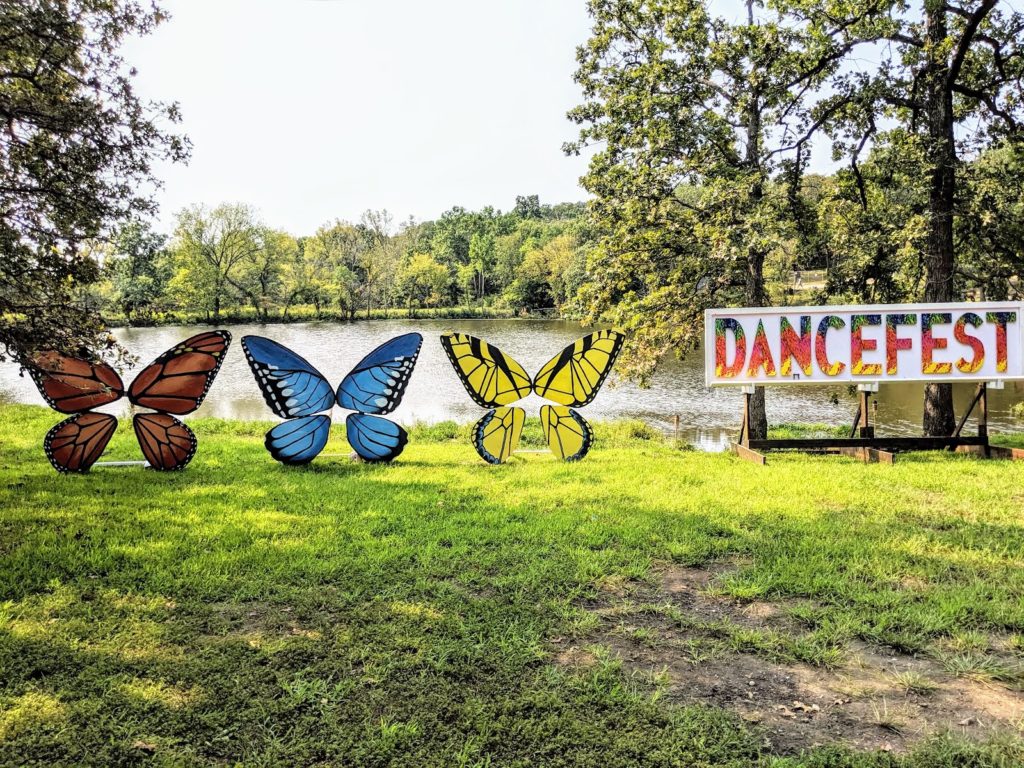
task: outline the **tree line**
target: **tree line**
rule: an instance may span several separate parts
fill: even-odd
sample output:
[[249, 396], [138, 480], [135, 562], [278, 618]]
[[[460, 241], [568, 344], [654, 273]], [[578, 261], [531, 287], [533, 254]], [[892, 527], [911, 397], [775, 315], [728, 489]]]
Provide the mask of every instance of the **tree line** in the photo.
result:
[[178, 212], [174, 229], [168, 237], [140, 220], [127, 223], [107, 242], [96, 246], [93, 256], [101, 266], [101, 277], [88, 287], [88, 301], [108, 319], [133, 324], [197, 320], [213, 322], [242, 317], [263, 321], [318, 318], [353, 320], [401, 311], [414, 316], [417, 311], [457, 308], [498, 308], [514, 313], [556, 309], [567, 305], [584, 278], [587, 238], [583, 204], [542, 205], [536, 195], [519, 196], [513, 209], [504, 213], [489, 207], [473, 212], [456, 206], [434, 221], [396, 223], [388, 211], [367, 210], [356, 223], [334, 220], [305, 235], [294, 235], [264, 224], [253, 209], [243, 204], [192, 207]]
[[[568, 114], [580, 132], [565, 152], [593, 151], [583, 183], [589, 201], [548, 207], [526, 196], [511, 211], [451, 209], [435, 221], [397, 224], [384, 211], [369, 211], [356, 222], [331, 222], [304, 236], [274, 230], [243, 204], [182, 210], [173, 232], [159, 234], [143, 223], [153, 210], [154, 161], [187, 159], [189, 142], [172, 130], [180, 115], [176, 105], [144, 102], [133, 93], [133, 71], [117, 52], [126, 36], [147, 34], [167, 17], [156, 5], [130, 0], [69, 0], [0, 6], [6, 53], [0, 66], [0, 264], [0, 358], [28, 359], [42, 344], [86, 356], [117, 353], [103, 318], [148, 323], [169, 316], [215, 321], [237, 311], [262, 320], [308, 315], [351, 319], [380, 313], [474, 306], [523, 311], [551, 308], [588, 322], [615, 322], [631, 335], [619, 369], [642, 381], [669, 353], [686, 354], [701, 342], [701, 314], [706, 307], [833, 301], [947, 301], [972, 297], [1017, 297], [1022, 269], [1024, 113], [1024, 16], [1001, 0], [745, 0], [739, 16], [708, 0], [587, 0], [593, 29], [576, 53], [582, 102]], [[949, 384], [927, 386], [922, 419], [928, 435], [948, 434], [955, 424]], [[803, 269], [824, 269], [824, 284], [801, 291], [788, 276]], [[766, 432], [763, 389], [753, 397], [754, 437]], [[829, 176], [809, 173], [812, 159], [826, 157], [840, 164]]]
[[[512, 210], [453, 208], [434, 221], [396, 223], [388, 211], [366, 211], [357, 222], [330, 221], [309, 235], [293, 235], [266, 225], [252, 208], [238, 203], [179, 211], [173, 232], [161, 235], [139, 220], [122, 227], [110, 241], [94, 246], [101, 279], [88, 286], [88, 301], [110, 321], [139, 325], [186, 321], [338, 319], [353, 320], [422, 311], [493, 309], [519, 314], [541, 311], [579, 320], [596, 311], [642, 330], [676, 310], [688, 318], [671, 329], [681, 349], [700, 337], [700, 296], [679, 296], [680, 284], [727, 302], [730, 290], [745, 288], [732, 274], [736, 257], [718, 250], [726, 246], [692, 223], [672, 235], [672, 247], [686, 250], [657, 259], [634, 254], [615, 268], [608, 261], [609, 240], [600, 236], [585, 203], [541, 204], [537, 195], [519, 196]], [[904, 147], [878, 145], [860, 163], [856, 174], [847, 168], [830, 175], [803, 174], [795, 191], [785, 173], [766, 178], [762, 192], [773, 213], [763, 227], [760, 304], [899, 302], [919, 300], [926, 274], [923, 259], [927, 196], [920, 164]], [[1024, 293], [1024, 153], [1014, 145], [1000, 145], [961, 165], [962, 191], [955, 210], [956, 300], [1018, 298]], [[710, 194], [704, 186], [683, 183], [673, 191], [684, 204]], [[634, 376], [650, 375], [655, 361], [636, 353], [627, 362]], [[810, 272], [824, 275], [820, 282], [795, 279]], [[615, 306], [606, 303], [609, 290], [618, 292]], [[666, 233], [651, 233], [649, 242], [660, 242]], [[706, 266], [721, 264], [721, 274]]]

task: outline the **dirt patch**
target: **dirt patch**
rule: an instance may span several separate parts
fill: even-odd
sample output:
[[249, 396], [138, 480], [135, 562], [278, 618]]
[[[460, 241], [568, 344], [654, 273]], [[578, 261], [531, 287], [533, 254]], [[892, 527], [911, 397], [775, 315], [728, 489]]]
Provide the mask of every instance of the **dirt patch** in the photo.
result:
[[783, 754], [838, 742], [860, 750], [904, 751], [935, 732], [950, 731], [971, 738], [986, 738], [1002, 730], [1019, 732], [1024, 722], [1024, 694], [995, 681], [979, 681], [951, 675], [937, 660], [898, 653], [862, 643], [853, 643], [832, 667], [779, 661], [784, 638], [795, 639], [805, 632], [793, 614], [813, 605], [804, 601], [742, 602], [713, 594], [715, 582], [736, 565], [725, 564], [705, 569], [673, 567], [660, 571], [657, 585], [615, 585], [585, 607], [601, 618], [598, 628], [581, 639], [554, 638], [554, 663], [571, 668], [584, 668], [597, 662], [597, 654], [608, 653], [641, 685], [662, 685], [666, 699], [680, 704], [703, 703], [726, 708], [764, 729], [771, 750]]
[[291, 607], [266, 603], [258, 601], [246, 601], [241, 603], [227, 602], [210, 604], [211, 613], [208, 619], [208, 632], [204, 635], [205, 639], [212, 641], [235, 640], [244, 640], [255, 647], [263, 644], [268, 640], [279, 640], [283, 638], [304, 637], [317, 640], [323, 635], [316, 629], [305, 626], [297, 620]]

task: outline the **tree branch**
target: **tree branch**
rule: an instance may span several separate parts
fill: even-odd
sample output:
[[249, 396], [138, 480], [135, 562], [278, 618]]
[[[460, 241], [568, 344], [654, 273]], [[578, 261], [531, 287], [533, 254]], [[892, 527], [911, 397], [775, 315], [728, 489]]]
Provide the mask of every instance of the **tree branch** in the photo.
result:
[[982, 0], [981, 4], [976, 11], [969, 16], [946, 77], [946, 87], [951, 88], [958, 78], [965, 58], [980, 24], [996, 5], [999, 0]]

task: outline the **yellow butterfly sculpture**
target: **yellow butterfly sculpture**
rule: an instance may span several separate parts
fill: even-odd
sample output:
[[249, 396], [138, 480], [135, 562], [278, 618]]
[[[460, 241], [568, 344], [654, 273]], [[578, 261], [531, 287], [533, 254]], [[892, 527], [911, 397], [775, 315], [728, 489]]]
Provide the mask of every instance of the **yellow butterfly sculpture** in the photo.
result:
[[493, 465], [505, 462], [518, 446], [525, 418], [525, 409], [510, 405], [533, 392], [558, 404], [541, 406], [540, 416], [545, 436], [551, 450], [561, 459], [572, 461], [584, 458], [593, 443], [593, 433], [589, 424], [575, 409], [592, 401], [612, 368], [625, 339], [624, 335], [611, 329], [590, 334], [574, 342], [545, 364], [532, 381], [520, 364], [483, 340], [469, 335], [454, 333], [441, 336], [441, 342], [456, 372], [472, 399], [488, 411], [476, 424], [474, 430], [474, 446], [481, 457]]

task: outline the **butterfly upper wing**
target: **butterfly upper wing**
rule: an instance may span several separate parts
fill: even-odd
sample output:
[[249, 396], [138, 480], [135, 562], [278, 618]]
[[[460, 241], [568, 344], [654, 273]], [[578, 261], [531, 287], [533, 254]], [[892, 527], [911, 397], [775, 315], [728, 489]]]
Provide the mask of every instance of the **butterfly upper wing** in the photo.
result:
[[265, 444], [274, 459], [285, 464], [294, 465], [301, 465], [309, 463], [323, 450], [329, 440], [331, 420], [330, 416], [323, 414], [318, 414], [292, 419], [277, 425], [266, 434]]
[[346, 431], [348, 440], [353, 450], [366, 462], [387, 462], [400, 455], [408, 441], [407, 432], [399, 425], [387, 419], [359, 413], [350, 413], [346, 421]]
[[51, 408], [63, 413], [74, 413], [84, 411], [114, 402], [124, 396], [124, 384], [115, 370], [105, 363], [91, 363], [82, 359], [63, 355], [53, 351], [46, 351], [35, 356], [27, 367], [40, 393]]
[[251, 369], [269, 407], [281, 418], [292, 418], [312, 415], [333, 408], [336, 393], [324, 376], [305, 359], [277, 342], [258, 336], [244, 336], [242, 340], [242, 346]]
[[217, 330], [199, 334], [180, 343], [160, 356], [137, 375], [128, 390], [129, 400], [136, 405], [168, 413], [181, 415], [190, 413], [198, 409], [206, 395], [224, 360], [231, 340], [230, 332]]
[[498, 348], [470, 335], [453, 333], [440, 336], [442, 345], [465, 388], [475, 402], [485, 408], [493, 408], [514, 403], [530, 394], [531, 382], [529, 376], [520, 364], [513, 359], [504, 355]]
[[407, 386], [422, 344], [422, 336], [418, 333], [409, 333], [389, 340], [367, 355], [342, 381], [337, 390], [336, 397], [338, 405], [347, 409], [367, 414], [387, 414], [394, 410], [399, 404]]
[[593, 400], [613, 366], [625, 339], [623, 334], [610, 330], [605, 330], [593, 333], [575, 341], [542, 367], [533, 381], [533, 390], [539, 395], [562, 405], [581, 407]]
[[197, 449], [197, 440], [191, 429], [178, 419], [163, 413], [136, 414], [133, 419], [134, 430], [143, 454], [152, 468], [162, 471], [170, 471], [182, 469], [191, 461]]
[[593, 443], [593, 433], [591, 427], [577, 411], [567, 406], [559, 406], [543, 405], [540, 410], [540, 419], [547, 443], [554, 454], [563, 460], [574, 461], [581, 459], [588, 453]]
[[512, 406], [494, 409], [485, 414], [476, 424], [473, 431], [474, 445], [479, 455], [486, 461], [493, 464], [501, 464], [509, 458], [518, 445], [525, 420], [525, 411], [521, 408]]
[[108, 444], [117, 427], [117, 419], [111, 415], [94, 412], [88, 412], [75, 415], [61, 422], [49, 430], [44, 439], [44, 450], [52, 465], [60, 472], [87, 472], [99, 458]]

